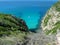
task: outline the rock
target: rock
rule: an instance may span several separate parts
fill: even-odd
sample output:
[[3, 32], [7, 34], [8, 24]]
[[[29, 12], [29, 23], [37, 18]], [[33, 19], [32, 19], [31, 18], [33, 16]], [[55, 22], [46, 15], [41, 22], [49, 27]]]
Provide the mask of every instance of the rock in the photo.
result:
[[56, 45], [60, 45], [60, 2], [58, 2], [52, 6], [47, 12], [42, 21], [42, 22], [41, 26], [43, 31], [47, 33], [46, 34], [52, 35], [50, 34], [55, 35], [56, 35], [55, 38], [57, 38], [57, 41], [55, 41], [59, 43]]

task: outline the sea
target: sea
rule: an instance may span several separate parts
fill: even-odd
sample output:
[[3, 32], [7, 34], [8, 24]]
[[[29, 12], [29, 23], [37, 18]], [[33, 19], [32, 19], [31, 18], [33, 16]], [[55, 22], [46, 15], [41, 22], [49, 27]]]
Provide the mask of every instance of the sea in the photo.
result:
[[38, 22], [41, 22], [42, 19], [45, 15], [48, 9], [50, 9], [52, 5], [56, 3], [58, 1], [0, 1], [0, 13], [11, 14], [17, 17], [18, 18], [22, 18], [26, 23], [29, 29], [34, 29], [38, 27], [38, 25], [42, 24]]

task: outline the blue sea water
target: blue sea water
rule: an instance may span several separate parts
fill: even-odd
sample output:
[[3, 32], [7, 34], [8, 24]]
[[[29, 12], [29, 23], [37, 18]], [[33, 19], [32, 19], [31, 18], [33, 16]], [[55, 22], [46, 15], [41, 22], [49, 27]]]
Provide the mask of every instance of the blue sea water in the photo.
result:
[[38, 22], [41, 22], [42, 18], [45, 14], [48, 9], [55, 3], [57, 2], [55, 1], [19, 1], [21, 2], [15, 1], [9, 1], [11, 2], [7, 1], [0, 1], [0, 13], [5, 13], [14, 15], [18, 17], [19, 18], [23, 18], [21, 19], [25, 20], [26, 23], [29, 29], [37, 28]]

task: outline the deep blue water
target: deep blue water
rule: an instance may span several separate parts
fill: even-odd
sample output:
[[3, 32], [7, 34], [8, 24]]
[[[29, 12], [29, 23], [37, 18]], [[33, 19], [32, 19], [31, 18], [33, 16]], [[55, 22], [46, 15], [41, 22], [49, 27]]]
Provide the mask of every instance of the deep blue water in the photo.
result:
[[[29, 29], [36, 28], [38, 24], [38, 22], [41, 22], [42, 17], [43, 17], [46, 12], [56, 1], [49, 1], [51, 2], [47, 1], [39, 1], [41, 2], [37, 1], [23, 1], [17, 2], [19, 1], [15, 2], [17, 1], [7, 2], [9, 1], [3, 2], [4, 1], [0, 2], [0, 13], [5, 13], [14, 15], [25, 20], [26, 23], [29, 28]], [[38, 21], [38, 20], [39, 20], [40, 21]]]

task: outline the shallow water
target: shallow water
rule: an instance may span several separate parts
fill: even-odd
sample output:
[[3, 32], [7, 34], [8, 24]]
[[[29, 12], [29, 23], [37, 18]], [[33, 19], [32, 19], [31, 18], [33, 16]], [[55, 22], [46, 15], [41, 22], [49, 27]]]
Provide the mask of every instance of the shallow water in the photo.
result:
[[28, 2], [30, 1], [27, 1], [23, 2], [25, 1], [21, 2], [23, 1], [19, 2], [18, 1], [16, 2], [14, 1], [10, 2], [6, 1], [6, 2], [1, 1], [3, 2], [0, 2], [0, 12], [3, 13], [12, 14], [20, 18], [24, 19], [29, 29], [36, 28], [38, 24], [38, 21], [39, 23], [46, 12], [51, 6], [51, 5], [55, 3], [55, 1], [48, 1], [44, 2], [43, 0], [42, 2], [36, 1], [38, 2], [34, 1], [32, 1]]

